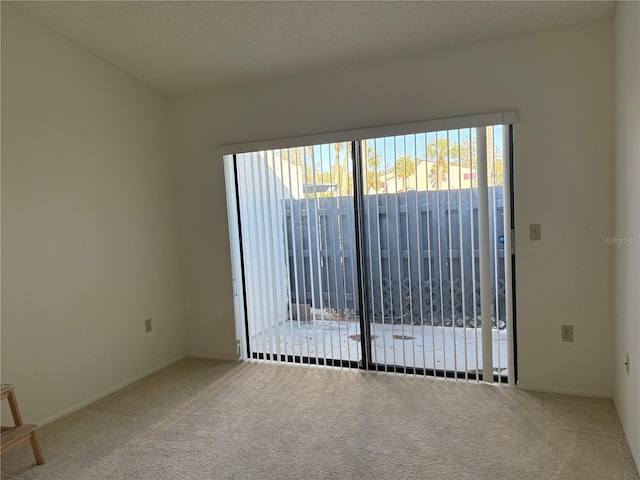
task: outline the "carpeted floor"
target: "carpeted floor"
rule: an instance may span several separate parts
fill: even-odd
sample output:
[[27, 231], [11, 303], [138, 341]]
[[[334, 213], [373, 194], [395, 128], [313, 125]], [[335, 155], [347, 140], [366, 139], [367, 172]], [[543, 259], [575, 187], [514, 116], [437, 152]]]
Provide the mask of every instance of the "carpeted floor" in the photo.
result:
[[2, 455], [2, 478], [70, 480], [111, 479], [401, 479], [639, 479], [611, 401], [522, 392], [512, 388], [325, 368], [249, 363], [227, 363], [187, 358], [105, 399], [40, 429], [40, 437], [47, 464], [36, 467], [28, 443]]

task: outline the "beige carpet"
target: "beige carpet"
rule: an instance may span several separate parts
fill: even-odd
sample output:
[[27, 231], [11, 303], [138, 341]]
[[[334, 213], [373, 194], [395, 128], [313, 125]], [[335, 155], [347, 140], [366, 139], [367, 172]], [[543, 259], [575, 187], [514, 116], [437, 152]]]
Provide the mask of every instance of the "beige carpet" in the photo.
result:
[[510, 388], [334, 369], [282, 365], [224, 363], [187, 358], [111, 396], [39, 430], [47, 464], [35, 467], [28, 443], [2, 456], [2, 478], [71, 480], [106, 479], [474, 479], [639, 479], [611, 401], [528, 393]]

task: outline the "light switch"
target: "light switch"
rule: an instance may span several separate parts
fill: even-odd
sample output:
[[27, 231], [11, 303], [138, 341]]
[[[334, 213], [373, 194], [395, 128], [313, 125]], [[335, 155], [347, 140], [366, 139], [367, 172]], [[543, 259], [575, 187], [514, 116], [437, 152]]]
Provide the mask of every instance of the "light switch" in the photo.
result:
[[537, 241], [541, 240], [541, 225], [539, 224], [530, 224], [529, 227], [529, 237], [531, 241]]

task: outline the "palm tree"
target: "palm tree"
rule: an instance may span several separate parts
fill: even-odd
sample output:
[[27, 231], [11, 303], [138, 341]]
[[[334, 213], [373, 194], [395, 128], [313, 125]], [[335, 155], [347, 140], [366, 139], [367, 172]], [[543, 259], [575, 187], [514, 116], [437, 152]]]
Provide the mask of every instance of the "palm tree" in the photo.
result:
[[415, 174], [416, 168], [416, 163], [411, 156], [403, 156], [396, 159], [394, 171], [396, 178], [401, 178], [403, 181], [403, 188], [406, 192], [407, 188], [407, 179]]
[[366, 176], [366, 191], [368, 192], [372, 190], [377, 193], [378, 189], [382, 188], [382, 183], [379, 178], [379, 170], [381, 162], [380, 155], [369, 145], [365, 143], [365, 150], [366, 162], [365, 166]]
[[313, 152], [313, 146], [307, 146], [303, 147], [286, 148], [281, 150], [280, 151], [282, 161], [286, 162], [299, 167], [303, 167], [304, 175], [304, 179], [307, 183], [313, 181], [314, 168], [310, 165]]
[[455, 163], [459, 161], [459, 146], [455, 143], [450, 144], [445, 137], [438, 139], [427, 146], [427, 157], [433, 164], [429, 173], [429, 183], [432, 189], [440, 189], [441, 186], [448, 177], [448, 167], [451, 162]]

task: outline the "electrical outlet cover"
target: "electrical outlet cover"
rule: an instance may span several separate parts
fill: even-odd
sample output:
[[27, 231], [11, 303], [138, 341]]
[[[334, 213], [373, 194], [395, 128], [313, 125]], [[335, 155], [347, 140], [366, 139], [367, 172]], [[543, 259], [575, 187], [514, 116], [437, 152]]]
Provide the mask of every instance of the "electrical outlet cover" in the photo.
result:
[[573, 342], [573, 325], [561, 325], [561, 340], [564, 342]]

